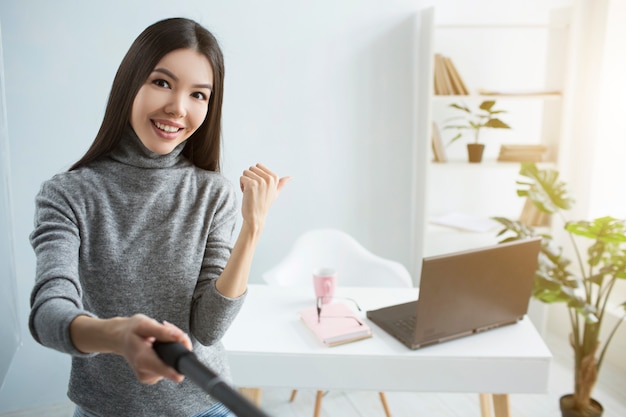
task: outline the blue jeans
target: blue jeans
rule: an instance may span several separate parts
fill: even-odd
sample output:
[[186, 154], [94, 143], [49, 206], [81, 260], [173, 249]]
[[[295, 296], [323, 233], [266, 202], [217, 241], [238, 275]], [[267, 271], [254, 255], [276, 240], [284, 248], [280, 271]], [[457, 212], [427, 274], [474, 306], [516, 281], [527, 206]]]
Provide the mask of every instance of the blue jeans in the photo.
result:
[[[222, 403], [217, 403], [207, 410], [193, 416], [191, 417], [235, 417], [235, 415], [226, 407]], [[77, 406], [74, 413], [73, 417], [100, 417]]]

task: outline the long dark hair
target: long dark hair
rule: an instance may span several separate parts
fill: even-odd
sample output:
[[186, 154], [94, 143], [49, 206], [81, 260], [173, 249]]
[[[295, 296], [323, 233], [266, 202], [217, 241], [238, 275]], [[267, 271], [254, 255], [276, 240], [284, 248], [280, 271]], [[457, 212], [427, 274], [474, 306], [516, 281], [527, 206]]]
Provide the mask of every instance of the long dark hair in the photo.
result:
[[162, 57], [168, 53], [180, 49], [191, 49], [206, 56], [213, 70], [213, 89], [208, 105], [208, 112], [203, 123], [187, 141], [183, 153], [194, 165], [207, 170], [220, 172], [221, 132], [221, 119], [224, 78], [224, 64], [223, 55], [216, 39], [209, 31], [194, 21], [186, 18], [170, 18], [154, 23], [142, 32], [133, 43], [123, 59], [114, 79], [102, 123], [94, 141], [83, 157], [70, 167], [70, 171], [80, 167], [111, 151], [119, 142], [125, 130], [130, 128], [130, 115], [134, 99], [139, 90]]

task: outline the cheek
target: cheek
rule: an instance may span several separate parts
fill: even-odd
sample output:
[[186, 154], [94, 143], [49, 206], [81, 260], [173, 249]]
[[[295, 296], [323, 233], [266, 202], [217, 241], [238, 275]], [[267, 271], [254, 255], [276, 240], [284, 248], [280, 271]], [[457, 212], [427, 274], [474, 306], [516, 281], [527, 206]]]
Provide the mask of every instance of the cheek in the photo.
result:
[[201, 126], [208, 115], [208, 106], [198, 106], [193, 109], [192, 114], [192, 122], [194, 126], [194, 130]]
[[132, 123], [132, 121], [142, 117], [142, 115], [146, 113], [146, 107], [145, 109], [146, 99], [145, 94], [141, 88], [135, 97], [131, 109], [130, 119]]

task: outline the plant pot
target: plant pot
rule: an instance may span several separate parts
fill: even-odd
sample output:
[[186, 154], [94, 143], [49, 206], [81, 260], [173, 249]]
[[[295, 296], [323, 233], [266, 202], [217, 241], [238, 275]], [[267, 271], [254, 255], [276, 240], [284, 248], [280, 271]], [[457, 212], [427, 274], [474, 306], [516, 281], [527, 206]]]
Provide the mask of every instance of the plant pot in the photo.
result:
[[467, 144], [468, 158], [469, 162], [472, 163], [480, 163], [482, 160], [483, 153], [485, 146], [484, 144], [480, 144], [470, 143], [472, 144]]
[[560, 397], [560, 406], [562, 417], [601, 417], [603, 413], [603, 406], [597, 401], [591, 398], [591, 402], [593, 410], [586, 412], [581, 412], [572, 409], [573, 403], [573, 394], [568, 394]]

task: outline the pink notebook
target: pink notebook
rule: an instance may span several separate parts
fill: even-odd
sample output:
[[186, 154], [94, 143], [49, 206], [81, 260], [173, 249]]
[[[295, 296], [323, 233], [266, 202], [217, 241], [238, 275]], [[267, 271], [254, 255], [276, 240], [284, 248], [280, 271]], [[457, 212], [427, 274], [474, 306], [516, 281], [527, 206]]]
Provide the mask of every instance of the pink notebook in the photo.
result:
[[328, 346], [334, 346], [367, 338], [372, 336], [371, 329], [364, 320], [356, 316], [354, 312], [348, 305], [341, 303], [324, 304], [321, 311], [321, 317], [318, 324], [317, 308], [313, 307], [299, 312], [301, 318], [307, 326], [317, 337], [321, 342]]

